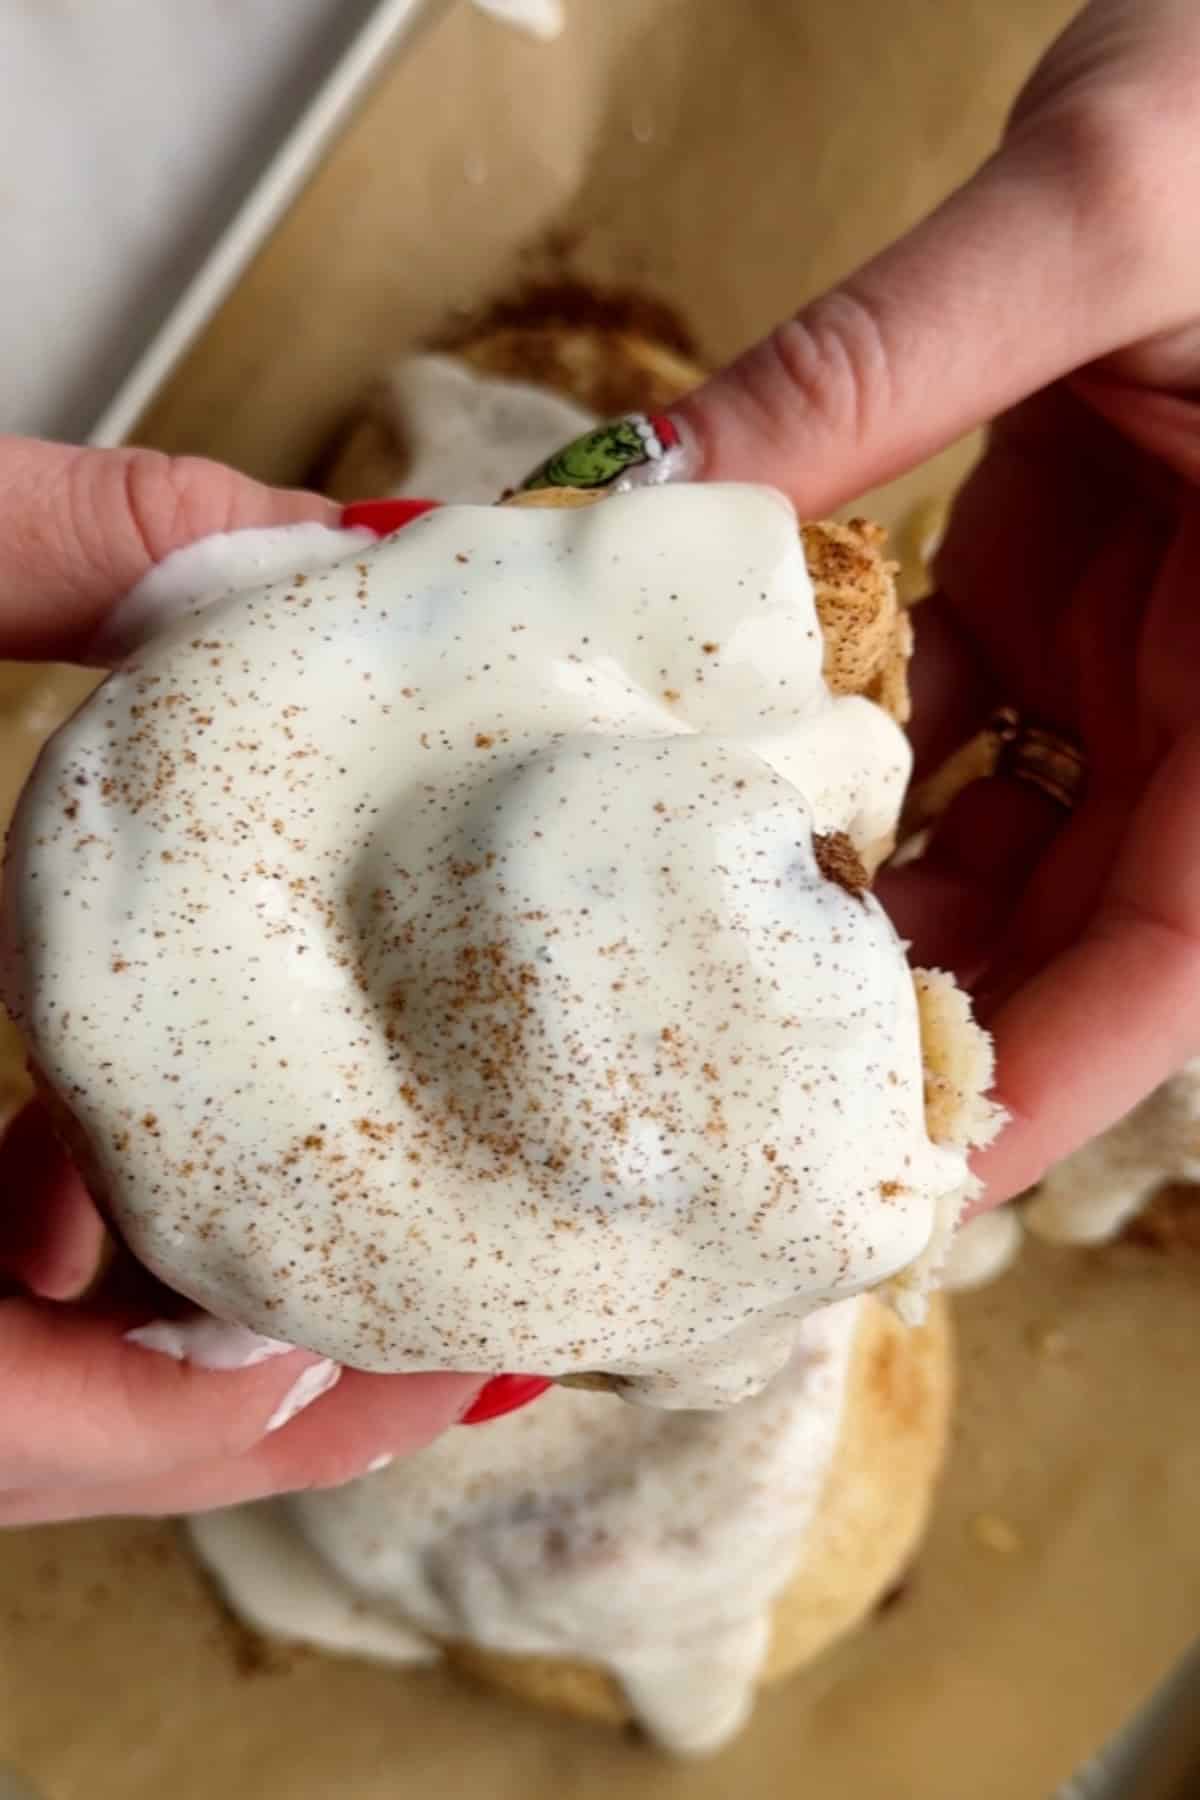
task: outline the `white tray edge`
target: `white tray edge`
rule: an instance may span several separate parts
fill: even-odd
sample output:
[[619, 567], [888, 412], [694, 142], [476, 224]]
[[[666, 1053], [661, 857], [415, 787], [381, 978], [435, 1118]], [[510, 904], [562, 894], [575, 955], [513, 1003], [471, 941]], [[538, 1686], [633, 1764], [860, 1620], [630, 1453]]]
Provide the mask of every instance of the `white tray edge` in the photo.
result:
[[331, 69], [152, 338], [89, 433], [88, 442], [97, 448], [125, 444], [137, 423], [237, 283], [388, 60], [395, 52], [411, 49], [422, 29], [444, 10], [449, 0], [382, 0]]

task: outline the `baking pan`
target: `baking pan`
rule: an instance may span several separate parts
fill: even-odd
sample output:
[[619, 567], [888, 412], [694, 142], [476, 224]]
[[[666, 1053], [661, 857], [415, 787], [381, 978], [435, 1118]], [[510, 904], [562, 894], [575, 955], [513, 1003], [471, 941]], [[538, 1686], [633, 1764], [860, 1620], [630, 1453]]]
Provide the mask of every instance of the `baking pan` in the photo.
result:
[[229, 294], [349, 119], [388, 59], [413, 47], [423, 29], [444, 9], [450, 0], [379, 0], [338, 56], [323, 81], [288, 128], [277, 150], [257, 177], [216, 242], [90, 431], [88, 442], [101, 448], [121, 444]]

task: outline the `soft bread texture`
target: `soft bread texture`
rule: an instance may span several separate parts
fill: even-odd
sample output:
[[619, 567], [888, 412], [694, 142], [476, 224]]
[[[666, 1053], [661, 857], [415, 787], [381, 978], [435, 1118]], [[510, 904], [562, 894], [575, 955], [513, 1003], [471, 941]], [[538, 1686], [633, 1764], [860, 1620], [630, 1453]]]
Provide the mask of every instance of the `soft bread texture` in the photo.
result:
[[906, 724], [912, 712], [906, 673], [913, 643], [911, 623], [899, 600], [895, 581], [896, 565], [882, 556], [886, 535], [881, 526], [856, 518], [844, 524], [831, 521], [808, 523], [802, 529], [806, 560], [814, 585], [817, 609], [825, 639], [824, 674], [833, 694], [858, 694], [879, 704], [898, 724]]
[[[925, 1325], [910, 1330], [876, 1300], [865, 1302], [853, 1355], [837, 1449], [818, 1507], [798, 1552], [798, 1566], [774, 1606], [771, 1646], [761, 1680], [768, 1684], [785, 1678], [860, 1624], [904, 1571], [926, 1526], [945, 1452], [954, 1385], [952, 1341], [946, 1304], [935, 1300]], [[504, 1655], [467, 1644], [447, 1645], [448, 1660], [463, 1672], [526, 1701], [579, 1716], [621, 1725], [632, 1717], [618, 1683], [599, 1666], [563, 1659]]]
[[974, 1020], [967, 996], [950, 975], [940, 970], [920, 969], [914, 970], [925, 1072], [925, 1117], [930, 1138], [936, 1143], [962, 1147], [979, 1147], [993, 1139], [1003, 1120], [1003, 1112], [986, 1097], [994, 1076], [994, 1056], [990, 1037]]
[[556, 510], [571, 510], [591, 506], [605, 498], [603, 492], [561, 487], [554, 487], [513, 493], [505, 498], [503, 504], [516, 507]]

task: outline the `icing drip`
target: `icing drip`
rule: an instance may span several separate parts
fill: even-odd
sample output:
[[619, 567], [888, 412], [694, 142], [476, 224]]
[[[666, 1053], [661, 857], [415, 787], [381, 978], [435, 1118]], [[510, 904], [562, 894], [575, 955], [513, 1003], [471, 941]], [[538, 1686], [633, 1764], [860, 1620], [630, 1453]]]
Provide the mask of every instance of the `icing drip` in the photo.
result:
[[795, 1568], [836, 1447], [860, 1303], [850, 1300], [805, 1321], [792, 1362], [761, 1395], [730, 1411], [712, 1414], [647, 1412], [581, 1392], [557, 1389], [533, 1407], [477, 1432], [453, 1431], [422, 1452], [348, 1486], [191, 1521], [197, 1549], [240, 1614], [261, 1629], [329, 1649], [405, 1663], [435, 1657], [440, 1643], [461, 1639], [498, 1651], [582, 1658], [611, 1670], [645, 1729], [667, 1748], [688, 1754], [714, 1750], [744, 1723], [767, 1648], [771, 1605]]

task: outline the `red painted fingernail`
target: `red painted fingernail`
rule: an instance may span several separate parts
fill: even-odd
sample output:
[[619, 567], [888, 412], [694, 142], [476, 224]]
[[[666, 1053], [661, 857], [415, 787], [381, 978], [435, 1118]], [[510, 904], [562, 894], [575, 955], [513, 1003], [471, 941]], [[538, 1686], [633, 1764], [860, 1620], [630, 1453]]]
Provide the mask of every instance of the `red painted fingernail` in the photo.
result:
[[489, 1421], [521, 1408], [537, 1398], [553, 1385], [550, 1379], [538, 1376], [502, 1374], [488, 1381], [461, 1419], [460, 1424], [473, 1425]]
[[383, 498], [357, 501], [343, 507], [340, 524], [347, 529], [359, 527], [368, 529], [381, 537], [389, 535], [423, 514], [439, 507], [443, 502], [428, 499]]

